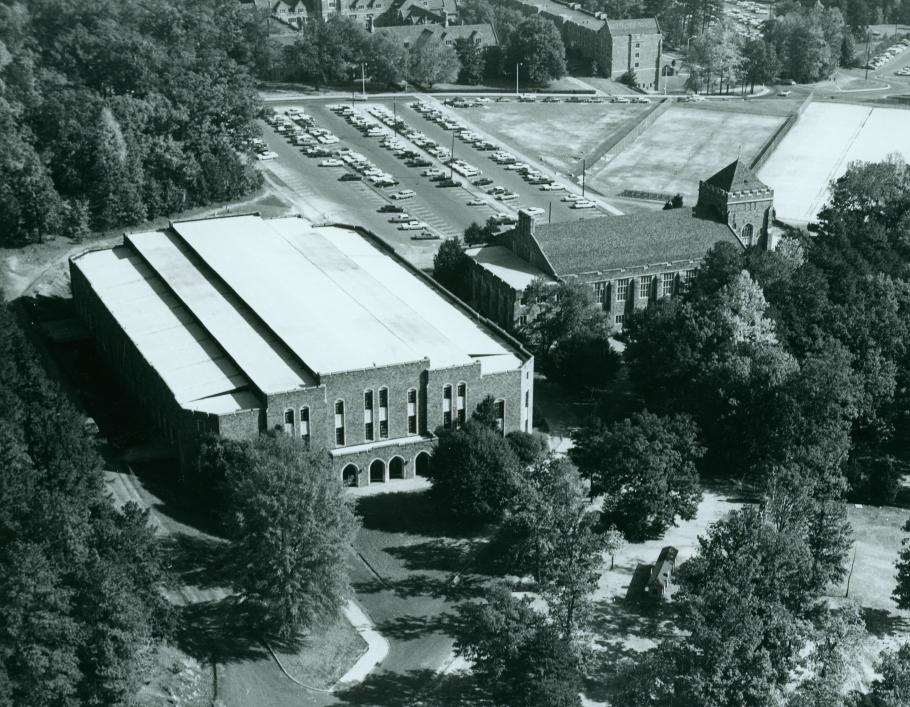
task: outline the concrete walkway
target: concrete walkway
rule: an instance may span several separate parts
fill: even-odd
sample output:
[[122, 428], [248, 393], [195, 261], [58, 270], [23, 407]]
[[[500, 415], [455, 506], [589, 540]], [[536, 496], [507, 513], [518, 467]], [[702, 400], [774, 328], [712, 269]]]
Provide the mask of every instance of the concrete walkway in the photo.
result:
[[342, 610], [343, 614], [367, 644], [367, 650], [358, 660], [338, 681], [332, 689], [336, 689], [340, 686], [347, 687], [354, 683], [362, 682], [369, 674], [377, 666], [385, 659], [389, 651], [389, 643], [375, 628], [374, 624], [364, 611], [354, 600], [350, 600]]

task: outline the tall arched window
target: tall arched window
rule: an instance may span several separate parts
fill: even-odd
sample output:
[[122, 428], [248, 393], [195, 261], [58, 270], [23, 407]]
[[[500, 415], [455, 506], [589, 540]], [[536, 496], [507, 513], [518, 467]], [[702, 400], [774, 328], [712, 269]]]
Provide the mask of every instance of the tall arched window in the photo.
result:
[[385, 439], [389, 437], [388, 416], [388, 388], [383, 387], [379, 389], [379, 435], [380, 439]]
[[343, 446], [345, 443], [345, 423], [344, 400], [337, 400], [334, 405], [335, 417], [335, 441], [337, 446]]
[[496, 428], [502, 434], [504, 434], [505, 403], [505, 402], [502, 398], [494, 401], [495, 418]]
[[407, 397], [406, 401], [407, 405], [407, 428], [408, 434], [418, 434], [418, 428], [417, 395], [417, 390], [412, 388], [407, 391]]
[[365, 441], [373, 441], [374, 437], [373, 412], [373, 408], [374, 404], [373, 399], [373, 390], [366, 390], [363, 397], [364, 403], [364, 410], [363, 414], [364, 426], [364, 437]]
[[309, 449], [310, 443], [310, 428], [309, 407], [301, 407], [299, 412], [300, 436], [305, 446]]
[[447, 384], [443, 389], [443, 427], [449, 430], [452, 426], [452, 386]]
[[754, 231], [752, 223], [747, 223], [742, 230], [742, 240], [745, 245], [752, 245], [753, 243]]
[[465, 424], [466, 414], [466, 382], [459, 382], [457, 386], [456, 397], [456, 425], [460, 428]]

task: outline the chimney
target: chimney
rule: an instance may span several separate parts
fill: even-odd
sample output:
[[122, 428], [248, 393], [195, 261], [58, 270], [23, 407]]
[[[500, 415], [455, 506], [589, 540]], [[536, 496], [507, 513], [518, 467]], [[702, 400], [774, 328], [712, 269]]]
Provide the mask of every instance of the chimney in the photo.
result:
[[517, 233], [522, 240], [529, 239], [534, 233], [534, 218], [526, 211], [522, 209], [518, 213]]
[[444, 6], [443, 8], [443, 17], [444, 15], [443, 26], [446, 28], [450, 27], [449, 26], [449, 18], [448, 13], [445, 8]]
[[374, 18], [370, 15], [367, 20], [367, 30], [369, 33], [373, 33], [374, 29]]

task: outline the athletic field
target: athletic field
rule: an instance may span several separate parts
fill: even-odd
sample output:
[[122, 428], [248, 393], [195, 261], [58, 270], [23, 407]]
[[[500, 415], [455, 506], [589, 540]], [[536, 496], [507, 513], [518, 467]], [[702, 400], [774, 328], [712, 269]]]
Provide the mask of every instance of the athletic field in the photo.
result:
[[785, 118], [780, 114], [762, 114], [745, 111], [737, 105], [735, 110], [729, 110], [722, 104], [710, 107], [674, 105], [665, 112], [630, 145], [611, 160], [605, 158], [588, 171], [589, 184], [606, 195], [617, 195], [626, 190], [631, 190], [671, 194], [682, 193], [688, 203], [693, 203], [698, 191], [698, 182], [709, 177], [738, 157], [750, 162]]
[[830, 182], [844, 174], [851, 161], [878, 161], [895, 152], [910, 160], [910, 111], [892, 108], [872, 108], [864, 106], [829, 103], [813, 103], [808, 107], [759, 172], [759, 177], [775, 190], [775, 207], [780, 220], [801, 224], [813, 220], [828, 198]]

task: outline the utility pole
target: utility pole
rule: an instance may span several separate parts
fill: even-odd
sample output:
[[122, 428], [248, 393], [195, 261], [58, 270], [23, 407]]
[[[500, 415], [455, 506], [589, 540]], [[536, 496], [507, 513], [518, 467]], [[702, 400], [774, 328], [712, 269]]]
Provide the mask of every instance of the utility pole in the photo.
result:
[[585, 195], [586, 168], [586, 159], [583, 159], [583, 163], [582, 184], [582, 197], [586, 196]]
[[865, 70], [865, 80], [868, 80], [869, 69], [870, 49], [870, 35], [867, 27], [866, 39], [867, 49], [866, 53]]
[[548, 224], [552, 222], [552, 200], [551, 199], [549, 203]]
[[519, 67], [523, 65], [520, 61], [519, 63], [516, 63], [516, 74], [515, 72], [516, 80], [516, 87], [515, 94], [517, 98], [520, 95], [519, 92]]
[[361, 69], [362, 91], [362, 95], [365, 99], [365, 67], [364, 63], [361, 63]]
[[449, 179], [452, 180], [453, 178], [454, 157], [455, 143], [455, 134], [453, 130], [452, 137], [452, 144], [450, 154], [450, 160], [449, 164], [450, 168], [450, 175]]
[[399, 134], [399, 131], [397, 123], [397, 100], [393, 97], [393, 125], [396, 135]]

